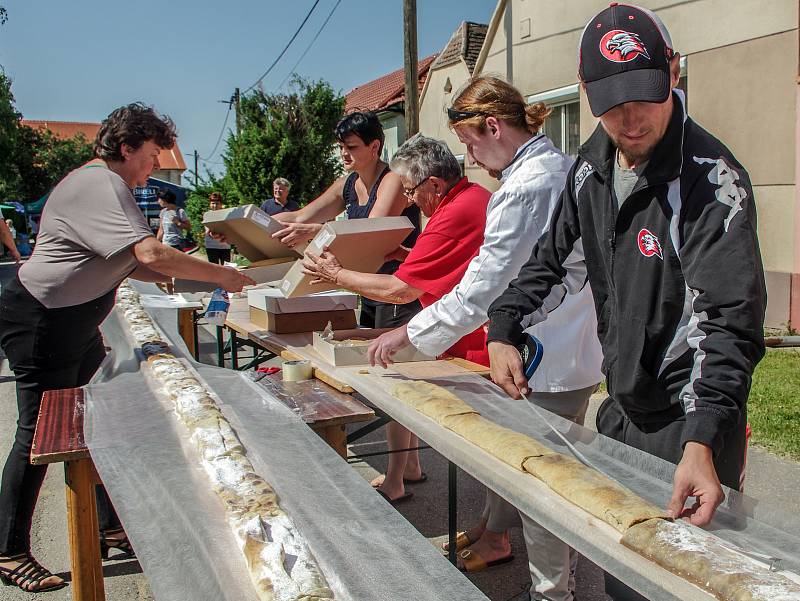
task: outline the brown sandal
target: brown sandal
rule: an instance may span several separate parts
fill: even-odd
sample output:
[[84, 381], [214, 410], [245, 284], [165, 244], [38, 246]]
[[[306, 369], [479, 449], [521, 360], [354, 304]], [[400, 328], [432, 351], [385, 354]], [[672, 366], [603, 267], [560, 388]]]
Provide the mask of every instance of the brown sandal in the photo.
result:
[[19, 561], [23, 563], [12, 569], [0, 565], [0, 580], [5, 586], [13, 585], [26, 592], [42, 592], [58, 590], [67, 586], [67, 582], [63, 580], [59, 583], [42, 585], [43, 581], [55, 575], [43, 567], [28, 553], [22, 553], [16, 555], [5, 557], [0, 556], [0, 562], [14, 562]]

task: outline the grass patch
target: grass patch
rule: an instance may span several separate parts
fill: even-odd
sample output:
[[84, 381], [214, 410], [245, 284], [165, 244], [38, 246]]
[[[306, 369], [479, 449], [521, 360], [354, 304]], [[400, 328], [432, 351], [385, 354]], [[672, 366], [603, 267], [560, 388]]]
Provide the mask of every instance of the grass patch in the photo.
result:
[[800, 351], [772, 349], [767, 351], [766, 355], [756, 369], [748, 402], [748, 418], [753, 431], [751, 443], [774, 453], [800, 461]]

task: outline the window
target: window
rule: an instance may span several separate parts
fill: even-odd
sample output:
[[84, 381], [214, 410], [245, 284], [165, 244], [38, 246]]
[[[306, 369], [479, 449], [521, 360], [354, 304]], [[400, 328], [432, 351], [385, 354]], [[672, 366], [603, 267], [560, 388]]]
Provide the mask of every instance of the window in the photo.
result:
[[568, 155], [576, 156], [580, 141], [580, 106], [578, 88], [577, 84], [533, 95], [527, 98], [529, 103], [543, 102], [552, 111], [543, 124], [542, 132], [550, 138], [556, 146]]

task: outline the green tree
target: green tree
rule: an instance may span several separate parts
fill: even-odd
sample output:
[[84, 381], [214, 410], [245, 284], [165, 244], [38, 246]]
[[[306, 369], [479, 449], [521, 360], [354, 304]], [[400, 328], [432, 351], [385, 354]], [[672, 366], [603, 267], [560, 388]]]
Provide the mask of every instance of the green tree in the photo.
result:
[[196, 242], [202, 246], [204, 241], [204, 228], [202, 224], [203, 214], [209, 210], [209, 195], [213, 192], [221, 193], [224, 207], [241, 205], [233, 188], [232, 180], [227, 176], [218, 177], [207, 171], [205, 177], [200, 177], [197, 186], [187, 192], [186, 203], [186, 210], [191, 223], [191, 229]]
[[285, 177], [292, 182], [291, 197], [303, 204], [315, 198], [341, 174], [341, 167], [333, 152], [335, 125], [343, 115], [345, 98], [335, 93], [329, 84], [323, 81], [311, 82], [299, 78], [294, 81], [293, 90], [287, 94], [267, 94], [260, 89], [242, 97], [240, 104], [240, 130], [238, 135], [230, 134], [224, 159], [233, 188], [233, 198], [240, 204], [252, 203], [260, 204], [272, 196], [272, 181], [278, 177]]

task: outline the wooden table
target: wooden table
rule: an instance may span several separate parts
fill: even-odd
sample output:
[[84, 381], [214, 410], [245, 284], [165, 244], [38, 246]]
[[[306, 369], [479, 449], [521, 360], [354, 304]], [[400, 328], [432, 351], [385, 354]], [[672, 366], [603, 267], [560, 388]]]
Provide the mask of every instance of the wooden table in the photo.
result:
[[347, 459], [347, 424], [372, 420], [375, 416], [375, 412], [348, 394], [342, 393], [320, 381], [311, 380], [298, 382], [283, 382], [281, 372], [264, 376], [258, 383], [287, 406], [298, 413], [310, 427], [342, 457]]
[[65, 470], [67, 513], [72, 581], [72, 598], [76, 601], [103, 601], [105, 597], [99, 538], [99, 529], [96, 505], [95, 486], [101, 484], [84, 439], [84, 391], [79, 388], [45, 392], [41, 404], [31, 454], [31, 463], [37, 465], [64, 462]]
[[[227, 318], [223, 327], [217, 327], [217, 344], [218, 366], [225, 367], [225, 361], [226, 347], [230, 355], [231, 368], [235, 370], [248, 369], [274, 357], [274, 353], [252, 341], [250, 334], [264, 329], [250, 322], [248, 302], [246, 298], [233, 298], [231, 302]], [[245, 365], [240, 367], [238, 351], [243, 346], [253, 349], [253, 358]], [[228, 334], [228, 341], [226, 346], [223, 334], [226, 329]]]

